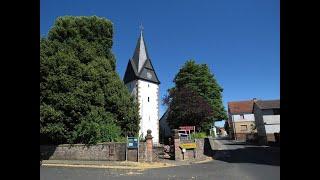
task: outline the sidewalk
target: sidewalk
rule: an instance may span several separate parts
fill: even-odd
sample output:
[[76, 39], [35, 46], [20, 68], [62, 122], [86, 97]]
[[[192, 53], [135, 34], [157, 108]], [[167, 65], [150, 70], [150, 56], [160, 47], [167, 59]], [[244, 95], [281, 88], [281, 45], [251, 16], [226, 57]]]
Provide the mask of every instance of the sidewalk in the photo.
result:
[[153, 162], [149, 163], [145, 162], [141, 162], [119, 161], [92, 161], [70, 160], [43, 160], [42, 162], [42, 166], [61, 167], [73, 167], [94, 168], [99, 168], [118, 169], [122, 169], [139, 170], [143, 170], [157, 168], [161, 168], [186, 165], [201, 163], [208, 162], [212, 160], [212, 158], [205, 158], [207, 159], [197, 160], [176, 161], [172, 160], [163, 160], [159, 162]]

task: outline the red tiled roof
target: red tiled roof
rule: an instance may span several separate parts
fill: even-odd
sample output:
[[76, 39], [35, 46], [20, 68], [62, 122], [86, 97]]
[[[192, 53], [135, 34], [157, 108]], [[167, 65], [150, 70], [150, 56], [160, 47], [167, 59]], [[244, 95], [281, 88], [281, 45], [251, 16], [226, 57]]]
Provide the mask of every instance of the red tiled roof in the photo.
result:
[[254, 101], [253, 100], [250, 100], [246, 101], [230, 102], [228, 104], [228, 112], [232, 114], [237, 114], [248, 113], [252, 113], [253, 111], [253, 105]]

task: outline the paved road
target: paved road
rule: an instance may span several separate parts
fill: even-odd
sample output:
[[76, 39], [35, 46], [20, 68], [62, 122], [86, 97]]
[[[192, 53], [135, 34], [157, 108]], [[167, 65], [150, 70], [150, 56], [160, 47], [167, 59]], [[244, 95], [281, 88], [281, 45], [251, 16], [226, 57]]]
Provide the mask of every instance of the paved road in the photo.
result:
[[236, 179], [246, 180], [261, 179], [271, 179], [273, 180], [280, 179], [280, 149], [260, 146], [251, 146], [225, 140], [218, 140], [224, 145], [222, 149], [216, 153], [216, 160], [201, 164], [197, 164], [168, 168], [146, 170], [142, 172], [129, 170], [94, 169], [80, 168], [69, 168], [47, 167], [40, 167], [40, 176], [42, 180], [70, 179], [71, 180], [75, 179], [80, 180], [90, 179], [94, 180], [105, 179], [116, 179], [120, 180], [139, 179], [145, 180], [148, 179], [152, 179], [156, 180], [161, 179], [171, 180], [176, 179], [193, 179], [197, 180], [208, 179], [212, 180], [213, 179], [231, 180]]

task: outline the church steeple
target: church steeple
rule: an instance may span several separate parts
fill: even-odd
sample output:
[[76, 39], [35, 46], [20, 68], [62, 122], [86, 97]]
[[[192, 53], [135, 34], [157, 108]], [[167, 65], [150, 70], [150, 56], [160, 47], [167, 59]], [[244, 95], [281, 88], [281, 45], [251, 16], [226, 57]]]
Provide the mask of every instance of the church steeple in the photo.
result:
[[146, 45], [144, 39], [143, 33], [143, 29], [140, 25], [141, 30], [140, 31], [140, 35], [138, 39], [134, 53], [132, 59], [129, 60], [126, 71], [124, 77], [124, 82], [126, 83], [130, 82], [134, 80], [140, 79], [152, 82], [160, 85], [160, 81], [159, 81], [152, 64], [148, 54]]
[[153, 143], [159, 143], [159, 86], [160, 82], [156, 74], [155, 70], [153, 66], [150, 58], [148, 54], [143, 34], [143, 29], [140, 25], [140, 35], [134, 51], [133, 56], [129, 61], [125, 73], [123, 81], [128, 88], [129, 92], [135, 99], [139, 106], [139, 114], [140, 118], [139, 129], [139, 136], [144, 137], [149, 129], [153, 132]]
[[144, 41], [143, 32], [143, 28], [144, 27], [140, 26], [140, 36], [137, 43], [134, 53], [132, 58], [134, 62], [137, 67], [138, 73], [140, 73], [143, 66], [146, 60], [149, 59], [148, 52], [147, 54], [147, 49]]

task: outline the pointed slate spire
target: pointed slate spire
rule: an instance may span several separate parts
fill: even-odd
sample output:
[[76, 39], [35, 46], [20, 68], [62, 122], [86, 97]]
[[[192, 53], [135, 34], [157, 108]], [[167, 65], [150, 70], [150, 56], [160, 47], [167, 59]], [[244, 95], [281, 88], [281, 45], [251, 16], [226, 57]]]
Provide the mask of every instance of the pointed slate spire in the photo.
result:
[[134, 53], [133, 58], [132, 58], [135, 64], [138, 71], [139, 74], [142, 68], [145, 63], [146, 60], [149, 59], [149, 58], [143, 36], [143, 31], [141, 28], [140, 36], [137, 43]]
[[140, 36], [137, 43], [132, 59], [129, 60], [126, 71], [124, 77], [124, 82], [127, 83], [137, 79], [141, 79], [158, 84], [160, 84], [160, 82], [156, 74], [154, 69], [150, 58], [149, 58], [146, 46], [143, 35], [142, 27], [140, 26], [141, 29]]

